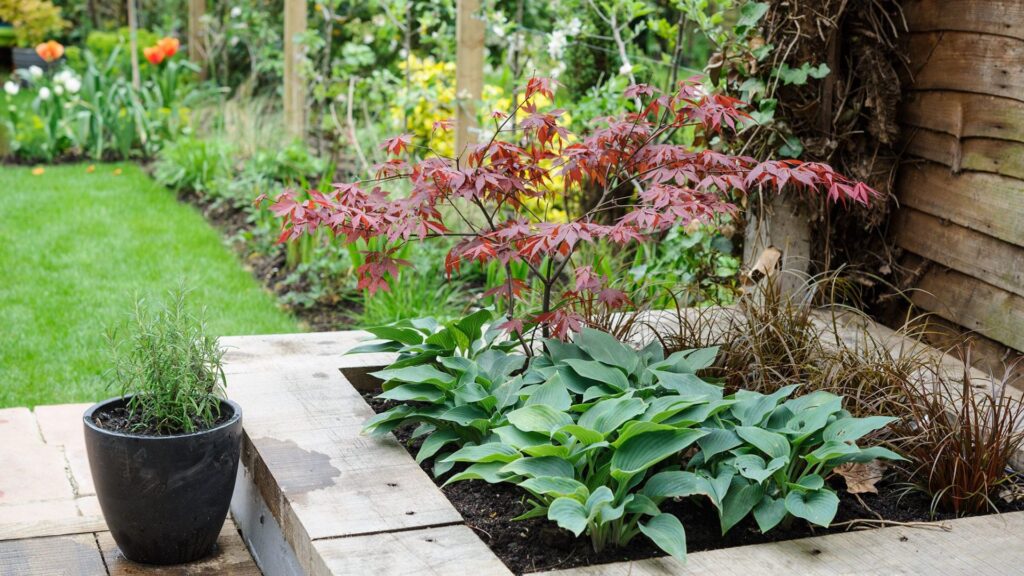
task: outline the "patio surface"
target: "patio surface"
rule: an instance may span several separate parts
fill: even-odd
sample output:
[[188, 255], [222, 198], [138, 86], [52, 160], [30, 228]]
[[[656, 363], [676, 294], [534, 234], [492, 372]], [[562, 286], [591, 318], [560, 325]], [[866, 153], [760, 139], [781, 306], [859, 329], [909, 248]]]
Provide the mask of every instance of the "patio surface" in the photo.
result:
[[260, 572], [242, 541], [232, 520], [228, 519], [220, 536], [217, 552], [210, 558], [190, 564], [171, 567], [156, 567], [139, 565], [123, 558], [106, 528], [96, 496], [88, 464], [82, 429], [82, 414], [89, 404], [38, 406], [33, 412], [26, 408], [0, 409], [0, 573], [4, 576], [56, 576], [199, 575], [259, 575]]

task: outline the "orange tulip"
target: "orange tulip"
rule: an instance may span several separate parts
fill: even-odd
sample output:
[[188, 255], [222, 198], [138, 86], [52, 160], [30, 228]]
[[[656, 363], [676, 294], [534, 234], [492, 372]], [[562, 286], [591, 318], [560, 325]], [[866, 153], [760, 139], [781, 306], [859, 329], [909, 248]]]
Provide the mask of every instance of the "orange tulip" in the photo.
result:
[[165, 59], [165, 53], [157, 46], [150, 46], [143, 49], [144, 56], [153, 66], [158, 65]]
[[36, 46], [35, 51], [46, 63], [51, 63], [62, 57], [65, 51], [65, 47], [58, 42], [53, 40], [49, 40]]
[[157, 42], [156, 46], [162, 50], [165, 58], [171, 58], [177, 53], [180, 47], [180, 43], [178, 39], [171, 37], [165, 37]]

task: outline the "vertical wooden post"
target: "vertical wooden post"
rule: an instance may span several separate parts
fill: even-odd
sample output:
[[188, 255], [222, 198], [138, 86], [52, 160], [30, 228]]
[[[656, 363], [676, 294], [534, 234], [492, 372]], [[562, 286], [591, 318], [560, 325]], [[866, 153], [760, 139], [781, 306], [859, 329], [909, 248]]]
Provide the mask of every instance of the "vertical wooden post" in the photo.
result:
[[127, 7], [127, 16], [129, 29], [130, 59], [132, 79], [132, 84], [135, 90], [139, 90], [141, 86], [141, 77], [139, 64], [137, 30], [138, 26], [137, 19], [136, 0], [128, 0]]
[[811, 258], [811, 222], [809, 210], [793, 195], [767, 193], [763, 196], [759, 206], [748, 214], [748, 220], [744, 244], [744, 265], [749, 269], [766, 248], [775, 247], [782, 252], [779, 281], [783, 293], [794, 294], [805, 286], [809, 277]]
[[205, 77], [206, 69], [205, 63], [206, 55], [203, 43], [203, 25], [202, 20], [206, 12], [206, 0], [188, 0], [188, 52], [190, 61], [198, 65], [201, 70], [201, 75]]
[[476, 142], [476, 134], [470, 130], [476, 128], [476, 105], [482, 94], [483, 81], [484, 40], [485, 23], [475, 15], [480, 10], [480, 0], [457, 0], [456, 39], [457, 43], [456, 66], [456, 92], [458, 107], [456, 118], [456, 154], [461, 155], [468, 144]]
[[305, 137], [306, 119], [306, 95], [305, 84], [301, 72], [304, 56], [304, 47], [299, 42], [300, 37], [306, 31], [307, 21], [307, 9], [306, 0], [285, 0], [284, 29], [284, 119], [286, 130], [289, 136], [301, 139]]

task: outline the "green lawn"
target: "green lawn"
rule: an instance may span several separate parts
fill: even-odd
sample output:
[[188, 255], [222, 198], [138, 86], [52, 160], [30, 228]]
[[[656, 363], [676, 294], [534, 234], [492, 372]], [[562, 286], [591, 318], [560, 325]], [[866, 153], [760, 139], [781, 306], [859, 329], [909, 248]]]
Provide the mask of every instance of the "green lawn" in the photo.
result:
[[0, 165], [0, 407], [97, 400], [111, 394], [102, 377], [108, 359], [104, 328], [126, 317], [136, 296], [163, 296], [183, 279], [194, 289], [191, 299], [195, 305], [206, 305], [210, 327], [217, 335], [298, 332], [298, 322], [276, 306], [274, 296], [263, 290], [197, 210], [178, 202], [172, 193], [156, 185], [134, 164], [97, 164], [93, 174], [82, 164], [46, 168], [43, 175], [32, 175], [32, 169]]

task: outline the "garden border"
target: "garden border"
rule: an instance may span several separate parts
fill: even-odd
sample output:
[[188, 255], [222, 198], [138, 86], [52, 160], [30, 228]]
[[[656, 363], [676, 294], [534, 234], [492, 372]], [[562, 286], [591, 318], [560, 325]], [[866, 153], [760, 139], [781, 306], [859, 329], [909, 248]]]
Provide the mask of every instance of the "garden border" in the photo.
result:
[[[475, 576], [506, 575], [511, 573], [469, 527], [434, 482], [392, 436], [377, 438], [361, 435], [362, 423], [374, 413], [358, 391], [374, 385], [367, 373], [392, 361], [393, 354], [342, 355], [370, 334], [362, 331], [224, 338], [229, 395], [245, 408], [242, 461], [232, 512], [254, 557], [266, 573], [328, 575], [471, 573]], [[951, 521], [955, 534], [899, 527], [847, 533], [689, 554], [688, 572], [713, 566], [717, 573], [753, 569], [759, 574], [824, 573], [899, 569], [906, 573], [937, 574], [970, 574], [985, 566], [992, 570], [1024, 563], [1024, 550], [1014, 544], [1024, 532], [1024, 512]], [[669, 557], [646, 560], [548, 572], [549, 576], [583, 576], [593, 574], [674, 574], [685, 568]], [[845, 318], [838, 320], [837, 337], [850, 342], [870, 336], [889, 349], [923, 346], [875, 323]], [[962, 371], [962, 364], [951, 358], [943, 359], [949, 370]], [[827, 322], [826, 313], [816, 312], [816, 321]]]

